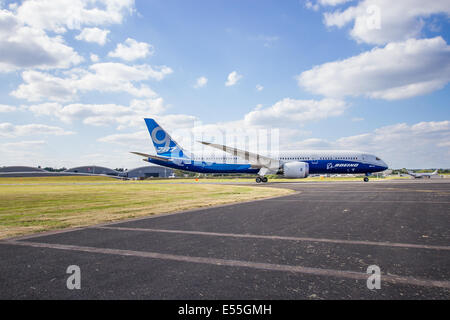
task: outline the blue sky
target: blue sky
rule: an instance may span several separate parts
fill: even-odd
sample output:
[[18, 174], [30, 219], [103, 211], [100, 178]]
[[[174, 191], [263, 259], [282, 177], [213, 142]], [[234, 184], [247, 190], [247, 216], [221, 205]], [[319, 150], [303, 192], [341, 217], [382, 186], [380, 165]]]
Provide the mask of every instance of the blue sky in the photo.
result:
[[280, 147], [297, 149], [353, 149], [376, 153], [394, 168], [450, 167], [450, 130], [449, 107], [450, 53], [449, 2], [438, 0], [423, 9], [422, 1], [410, 0], [393, 3], [383, 0], [239, 1], [235, 0], [195, 1], [156, 0], [68, 1], [27, 0], [17, 2], [1, 0], [0, 31], [0, 142], [1, 165], [66, 166], [93, 164], [129, 168], [139, 166], [143, 163], [128, 151], [152, 151], [142, 117], [156, 117], [175, 138], [183, 139], [182, 129], [191, 130], [194, 123], [198, 130], [234, 129], [242, 131], [265, 128], [280, 129]]

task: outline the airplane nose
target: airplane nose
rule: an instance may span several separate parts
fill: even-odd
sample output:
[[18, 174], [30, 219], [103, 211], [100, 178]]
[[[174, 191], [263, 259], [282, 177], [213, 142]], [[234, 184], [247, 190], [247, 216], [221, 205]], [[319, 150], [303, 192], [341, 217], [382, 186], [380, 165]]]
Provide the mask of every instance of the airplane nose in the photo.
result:
[[388, 166], [383, 160], [382, 163], [383, 170], [387, 170], [388, 168]]

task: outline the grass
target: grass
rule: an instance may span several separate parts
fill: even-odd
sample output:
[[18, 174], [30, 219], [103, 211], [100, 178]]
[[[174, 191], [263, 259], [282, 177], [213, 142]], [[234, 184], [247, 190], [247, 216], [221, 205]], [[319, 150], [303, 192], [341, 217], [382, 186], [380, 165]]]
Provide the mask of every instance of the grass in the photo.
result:
[[0, 178], [0, 238], [3, 238], [62, 228], [86, 226], [106, 222], [202, 207], [290, 194], [292, 190], [263, 187], [225, 185], [190, 184], [152, 184], [136, 182], [122, 181], [105, 177], [41, 177], [37, 178]]

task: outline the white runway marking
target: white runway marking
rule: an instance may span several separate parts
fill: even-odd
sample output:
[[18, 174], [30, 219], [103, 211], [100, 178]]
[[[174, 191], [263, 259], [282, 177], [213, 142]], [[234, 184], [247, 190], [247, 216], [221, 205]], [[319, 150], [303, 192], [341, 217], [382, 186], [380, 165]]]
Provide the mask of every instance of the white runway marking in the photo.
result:
[[438, 250], [450, 250], [450, 246], [425, 245], [419, 244], [396, 243], [390, 242], [381, 242], [367, 241], [351, 240], [329, 239], [320, 238], [300, 237], [278, 236], [244, 234], [217, 233], [211, 232], [175, 230], [160, 229], [138, 228], [119, 227], [107, 226], [102, 226], [100, 227], [94, 227], [91, 229], [97, 229], [120, 230], [127, 231], [150, 232], [165, 233], [186, 234], [193, 235], [216, 236], [223, 237], [246, 238], [258, 239], [281, 240], [293, 241], [310, 242], [316, 242], [341, 244], [363, 245], [407, 248]]
[[[304, 274], [361, 280], [367, 280], [368, 276], [366, 273], [340, 270], [315, 268], [299, 266], [281, 265], [275, 264], [223, 259], [185, 256], [150, 252], [91, 247], [67, 245], [42, 243], [21, 241], [5, 241], [0, 244], [5, 244], [22, 246], [74, 251], [104, 254], [127, 256], [167, 260], [182, 262], [197, 263], [220, 266], [241, 267], [249, 268], [272, 271], [288, 272]], [[400, 276], [390, 274], [381, 276], [382, 281], [394, 284], [399, 284], [439, 288], [450, 289], [450, 281], [441, 281], [415, 278], [408, 276]]]
[[395, 203], [414, 203], [435, 204], [449, 204], [450, 202], [446, 201], [432, 201], [410, 200], [357, 200], [353, 199], [345, 200], [337, 200], [307, 199], [298, 198], [296, 199], [268, 199], [263, 201], [278, 202], [312, 202], [341, 203]]
[[[449, 193], [448, 190], [442, 190], [438, 189], [432, 190], [400, 190], [393, 188], [389, 188], [385, 190], [384, 189], [368, 190], [324, 190], [321, 192], [328, 193], [381, 193], [412, 193], [416, 192], [425, 193], [436, 193], [440, 195], [450, 195], [450, 191]], [[317, 193], [317, 190], [305, 189], [300, 191], [302, 191], [302, 193], [310, 193], [312, 194]]]

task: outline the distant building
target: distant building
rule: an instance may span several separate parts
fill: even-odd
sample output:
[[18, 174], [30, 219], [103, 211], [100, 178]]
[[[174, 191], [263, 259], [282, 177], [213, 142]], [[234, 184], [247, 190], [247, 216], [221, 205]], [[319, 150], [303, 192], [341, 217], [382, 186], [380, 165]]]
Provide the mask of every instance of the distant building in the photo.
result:
[[81, 167], [70, 168], [63, 172], [80, 173], [84, 174], [103, 175], [118, 176], [119, 172], [109, 168], [98, 166], [79, 166]]
[[173, 175], [173, 170], [168, 168], [157, 166], [142, 166], [144, 167], [134, 168], [136, 169], [131, 169], [119, 175], [124, 176], [131, 179], [135, 178], [139, 179], [143, 178], [156, 177], [165, 178], [169, 177]]
[[171, 169], [154, 165], [150, 165], [128, 170], [123, 172], [120, 172], [106, 167], [98, 166], [81, 166], [68, 169], [62, 172], [50, 172], [40, 168], [21, 166], [0, 167], [0, 177], [29, 177], [52, 176], [65, 176], [100, 175], [105, 175], [115, 177], [123, 177], [131, 179], [141, 179], [153, 177], [165, 178], [173, 176], [173, 170]]
[[7, 166], [3, 167], [0, 167], [0, 173], [12, 173], [39, 172], [46, 172], [45, 170], [38, 168], [34, 167], [22, 166]]
[[72, 173], [54, 172], [49, 172], [40, 168], [23, 166], [11, 166], [7, 167], [0, 167], [0, 177], [37, 177], [60, 176], [64, 176], [73, 175]]

